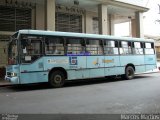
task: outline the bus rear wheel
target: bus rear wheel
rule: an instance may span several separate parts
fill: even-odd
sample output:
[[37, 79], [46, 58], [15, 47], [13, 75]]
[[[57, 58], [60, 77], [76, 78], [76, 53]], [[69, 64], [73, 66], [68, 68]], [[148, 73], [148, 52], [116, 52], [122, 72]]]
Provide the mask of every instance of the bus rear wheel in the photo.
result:
[[63, 72], [58, 70], [53, 72], [52, 72], [49, 78], [49, 83], [51, 87], [53, 87], [58, 88], [63, 86], [65, 82], [65, 76]]
[[132, 66], [128, 66], [127, 68], [126, 66], [124, 78], [128, 80], [133, 79], [135, 74], [134, 68]]

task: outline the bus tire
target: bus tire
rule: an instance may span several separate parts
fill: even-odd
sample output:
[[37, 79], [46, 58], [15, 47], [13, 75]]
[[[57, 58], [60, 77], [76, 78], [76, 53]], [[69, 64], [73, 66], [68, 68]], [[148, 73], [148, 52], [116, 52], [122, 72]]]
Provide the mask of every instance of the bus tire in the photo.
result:
[[51, 87], [58, 88], [63, 86], [65, 82], [65, 76], [63, 72], [59, 70], [55, 71], [53, 71], [50, 76], [49, 79], [49, 83]]
[[127, 66], [125, 70], [125, 73], [124, 78], [128, 80], [133, 79], [135, 74], [134, 68], [131, 66]]

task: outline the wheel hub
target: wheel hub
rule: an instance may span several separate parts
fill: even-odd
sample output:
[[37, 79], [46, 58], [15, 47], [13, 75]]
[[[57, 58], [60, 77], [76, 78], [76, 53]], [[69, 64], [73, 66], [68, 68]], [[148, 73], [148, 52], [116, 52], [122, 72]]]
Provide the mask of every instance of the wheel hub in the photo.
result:
[[59, 75], [56, 75], [54, 79], [55, 83], [61, 83], [62, 79], [63, 78]]

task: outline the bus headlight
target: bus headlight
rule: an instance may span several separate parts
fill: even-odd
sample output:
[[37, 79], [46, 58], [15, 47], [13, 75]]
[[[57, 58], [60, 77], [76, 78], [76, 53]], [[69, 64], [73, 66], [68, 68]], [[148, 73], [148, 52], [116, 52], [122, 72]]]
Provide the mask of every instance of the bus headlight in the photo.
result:
[[16, 77], [17, 75], [17, 73], [12, 72], [11, 75], [11, 77]]

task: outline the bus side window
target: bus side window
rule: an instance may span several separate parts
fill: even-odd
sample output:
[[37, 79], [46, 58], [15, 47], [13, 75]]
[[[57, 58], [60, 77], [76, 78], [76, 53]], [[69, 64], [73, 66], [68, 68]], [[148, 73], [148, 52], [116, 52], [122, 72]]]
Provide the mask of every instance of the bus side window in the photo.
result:
[[50, 55], [64, 55], [64, 43], [63, 38], [58, 37], [54, 37], [50, 36], [51, 37], [46, 37], [45, 40], [45, 54]]
[[86, 42], [86, 52], [90, 54], [91, 55], [102, 55], [103, 53], [103, 47], [102, 40], [92, 39], [87, 39]]
[[84, 55], [85, 53], [84, 44], [84, 40], [81, 38], [68, 38], [66, 39], [67, 45], [67, 55]]
[[123, 55], [132, 54], [132, 46], [131, 42], [123, 41], [120, 42], [120, 47], [119, 48], [120, 54], [125, 54]]
[[145, 54], [154, 54], [154, 43], [145, 43], [145, 49], [144, 47]]
[[142, 55], [143, 53], [143, 43], [139, 42], [134, 42], [133, 45], [133, 54], [137, 54]]
[[115, 55], [119, 54], [118, 47], [118, 41], [110, 41], [106, 40], [104, 43], [104, 51], [106, 55]]

